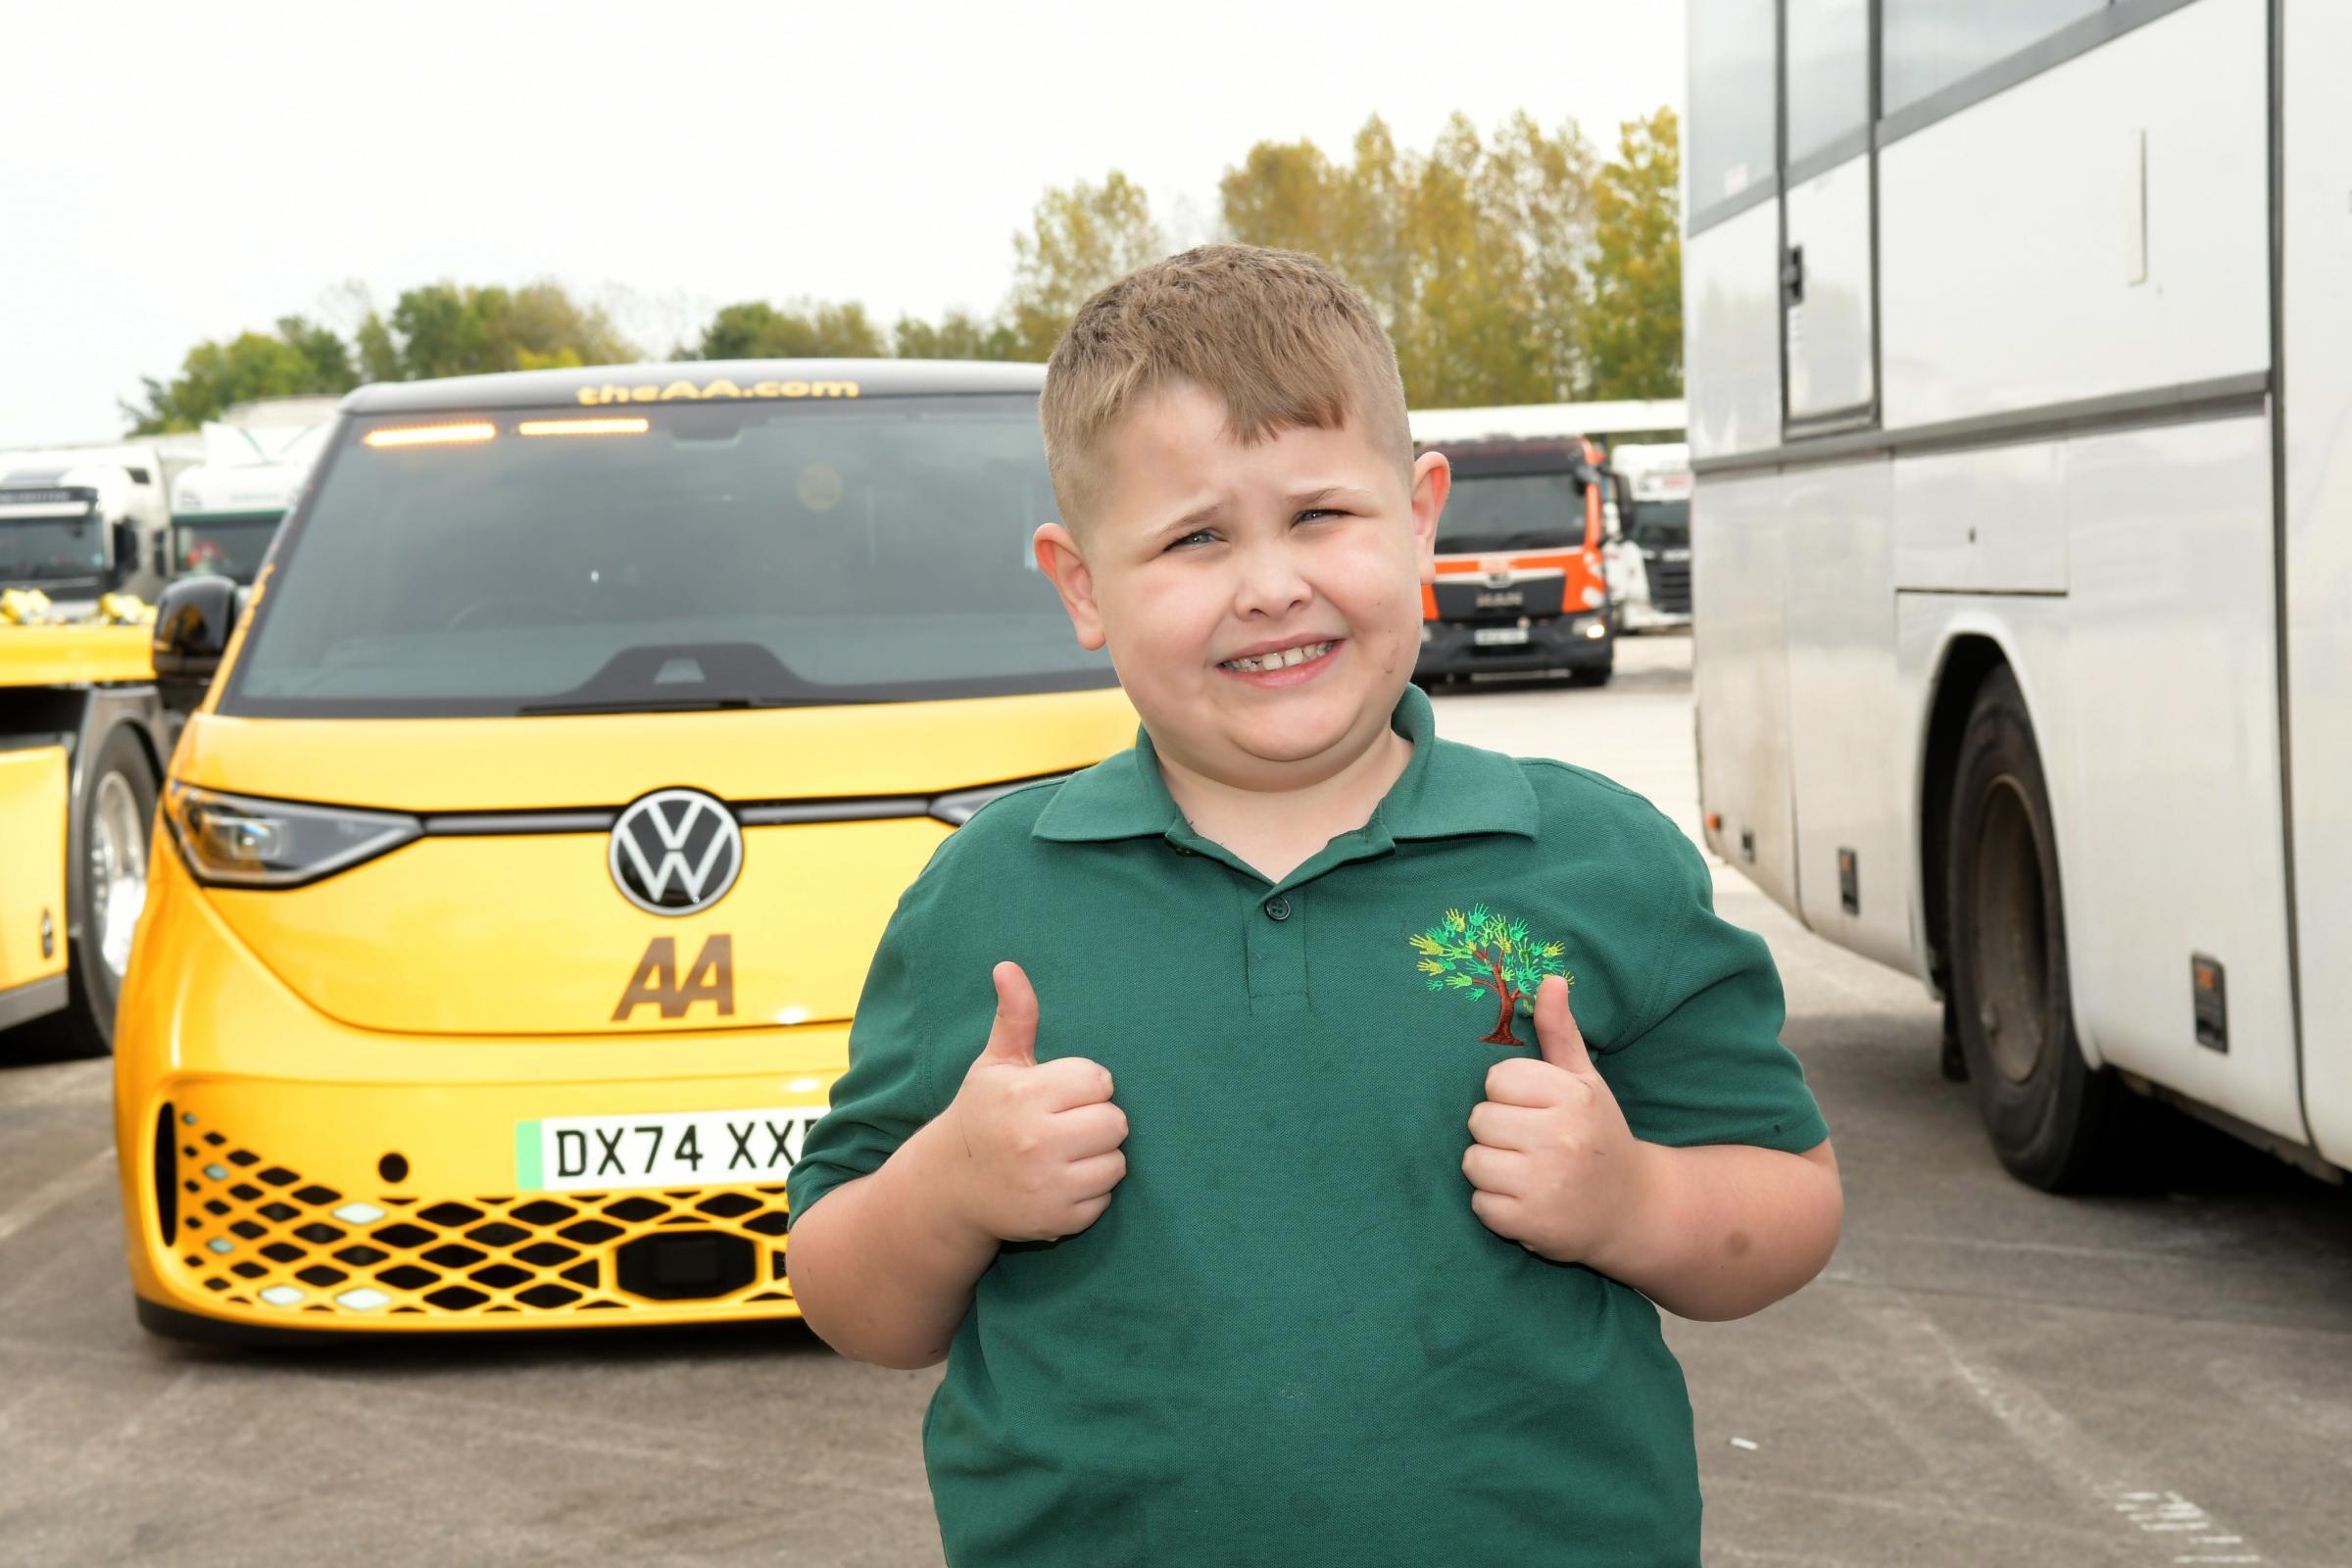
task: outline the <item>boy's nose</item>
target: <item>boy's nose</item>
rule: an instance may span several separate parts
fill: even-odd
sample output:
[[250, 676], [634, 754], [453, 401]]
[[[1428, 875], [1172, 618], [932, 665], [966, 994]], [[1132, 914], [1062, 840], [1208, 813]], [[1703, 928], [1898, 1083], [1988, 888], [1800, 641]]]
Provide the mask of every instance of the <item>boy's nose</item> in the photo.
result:
[[1239, 570], [1235, 588], [1235, 612], [1245, 616], [1278, 616], [1302, 606], [1312, 599], [1313, 591], [1288, 551], [1280, 546], [1268, 546], [1242, 552], [1238, 560]]

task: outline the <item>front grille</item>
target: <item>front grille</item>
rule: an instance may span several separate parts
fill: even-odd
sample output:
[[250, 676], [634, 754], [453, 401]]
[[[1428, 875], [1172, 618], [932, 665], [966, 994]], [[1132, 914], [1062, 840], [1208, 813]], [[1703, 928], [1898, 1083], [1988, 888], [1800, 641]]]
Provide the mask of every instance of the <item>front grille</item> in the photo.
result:
[[1690, 569], [1689, 561], [1666, 562], [1651, 554], [1644, 561], [1651, 604], [1657, 611], [1687, 614], [1690, 610]]
[[[1432, 588], [1441, 620], [1457, 623], [1515, 623], [1523, 617], [1541, 618], [1558, 615], [1563, 612], [1564, 577], [1555, 575], [1524, 580], [1498, 588], [1490, 586], [1482, 576], [1457, 574], [1439, 578]], [[1510, 602], [1480, 604], [1482, 597], [1491, 600], [1497, 598]]]
[[[311, 1180], [181, 1110], [174, 1130], [179, 1183], [176, 1234], [167, 1243], [195, 1287], [226, 1302], [348, 1319], [410, 1315], [515, 1316], [588, 1322], [603, 1314], [659, 1315], [666, 1308], [706, 1308], [712, 1300], [743, 1303], [749, 1316], [777, 1311], [792, 1298], [785, 1275], [786, 1190], [782, 1186], [703, 1188], [665, 1192], [535, 1194], [443, 1199], [356, 1197]], [[630, 1292], [639, 1271], [622, 1267], [622, 1250], [645, 1239], [699, 1234], [735, 1256], [748, 1245], [757, 1263], [743, 1282], [721, 1292], [649, 1298]]]

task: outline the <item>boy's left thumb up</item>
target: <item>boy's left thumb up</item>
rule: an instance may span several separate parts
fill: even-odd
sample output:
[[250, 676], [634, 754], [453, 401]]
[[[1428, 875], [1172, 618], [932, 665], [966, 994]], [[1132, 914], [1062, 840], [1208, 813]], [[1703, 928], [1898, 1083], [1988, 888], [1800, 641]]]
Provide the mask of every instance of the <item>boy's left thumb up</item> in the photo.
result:
[[1562, 975], [1548, 975], [1542, 980], [1534, 1006], [1534, 1022], [1540, 1054], [1547, 1063], [1584, 1074], [1593, 1069], [1580, 1030], [1573, 1017], [1569, 1001], [1570, 985]]

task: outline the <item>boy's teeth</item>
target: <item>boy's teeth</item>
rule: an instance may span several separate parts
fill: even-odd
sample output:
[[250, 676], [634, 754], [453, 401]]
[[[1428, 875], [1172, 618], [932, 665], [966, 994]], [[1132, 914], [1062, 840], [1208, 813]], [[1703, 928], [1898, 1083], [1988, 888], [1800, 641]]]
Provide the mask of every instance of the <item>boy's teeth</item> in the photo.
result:
[[1333, 645], [1327, 641], [1298, 647], [1266, 655], [1226, 661], [1226, 667], [1247, 672], [1262, 672], [1296, 665], [1319, 657], [1328, 652]]

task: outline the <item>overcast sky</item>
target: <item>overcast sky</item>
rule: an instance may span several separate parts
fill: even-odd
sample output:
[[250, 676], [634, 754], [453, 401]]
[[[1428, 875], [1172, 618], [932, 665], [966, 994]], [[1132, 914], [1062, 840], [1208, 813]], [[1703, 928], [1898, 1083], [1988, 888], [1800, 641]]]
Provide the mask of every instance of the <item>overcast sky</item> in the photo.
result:
[[15, 8], [0, 121], [6, 237], [0, 256], [0, 446], [113, 436], [142, 375], [170, 376], [191, 345], [304, 312], [347, 329], [356, 317], [350, 280], [386, 308], [403, 288], [433, 279], [515, 283], [549, 275], [609, 306], [634, 340], [657, 352], [695, 334], [716, 306], [745, 298], [861, 299], [880, 318], [996, 308], [1010, 281], [1011, 236], [1044, 189], [1121, 169], [1144, 185], [1175, 240], [1209, 238], [1218, 175], [1255, 140], [1310, 138], [1341, 157], [1367, 115], [1385, 115], [1402, 145], [1424, 148], [1457, 107], [1488, 129], [1520, 108], [1551, 126], [1572, 116], [1605, 148], [1620, 121], [1683, 99], [1682, 5], [1671, 0], [1452, 0], [1441, 5], [1242, 3], [842, 4], [677, 0], [187, 6], [90, 2]]

